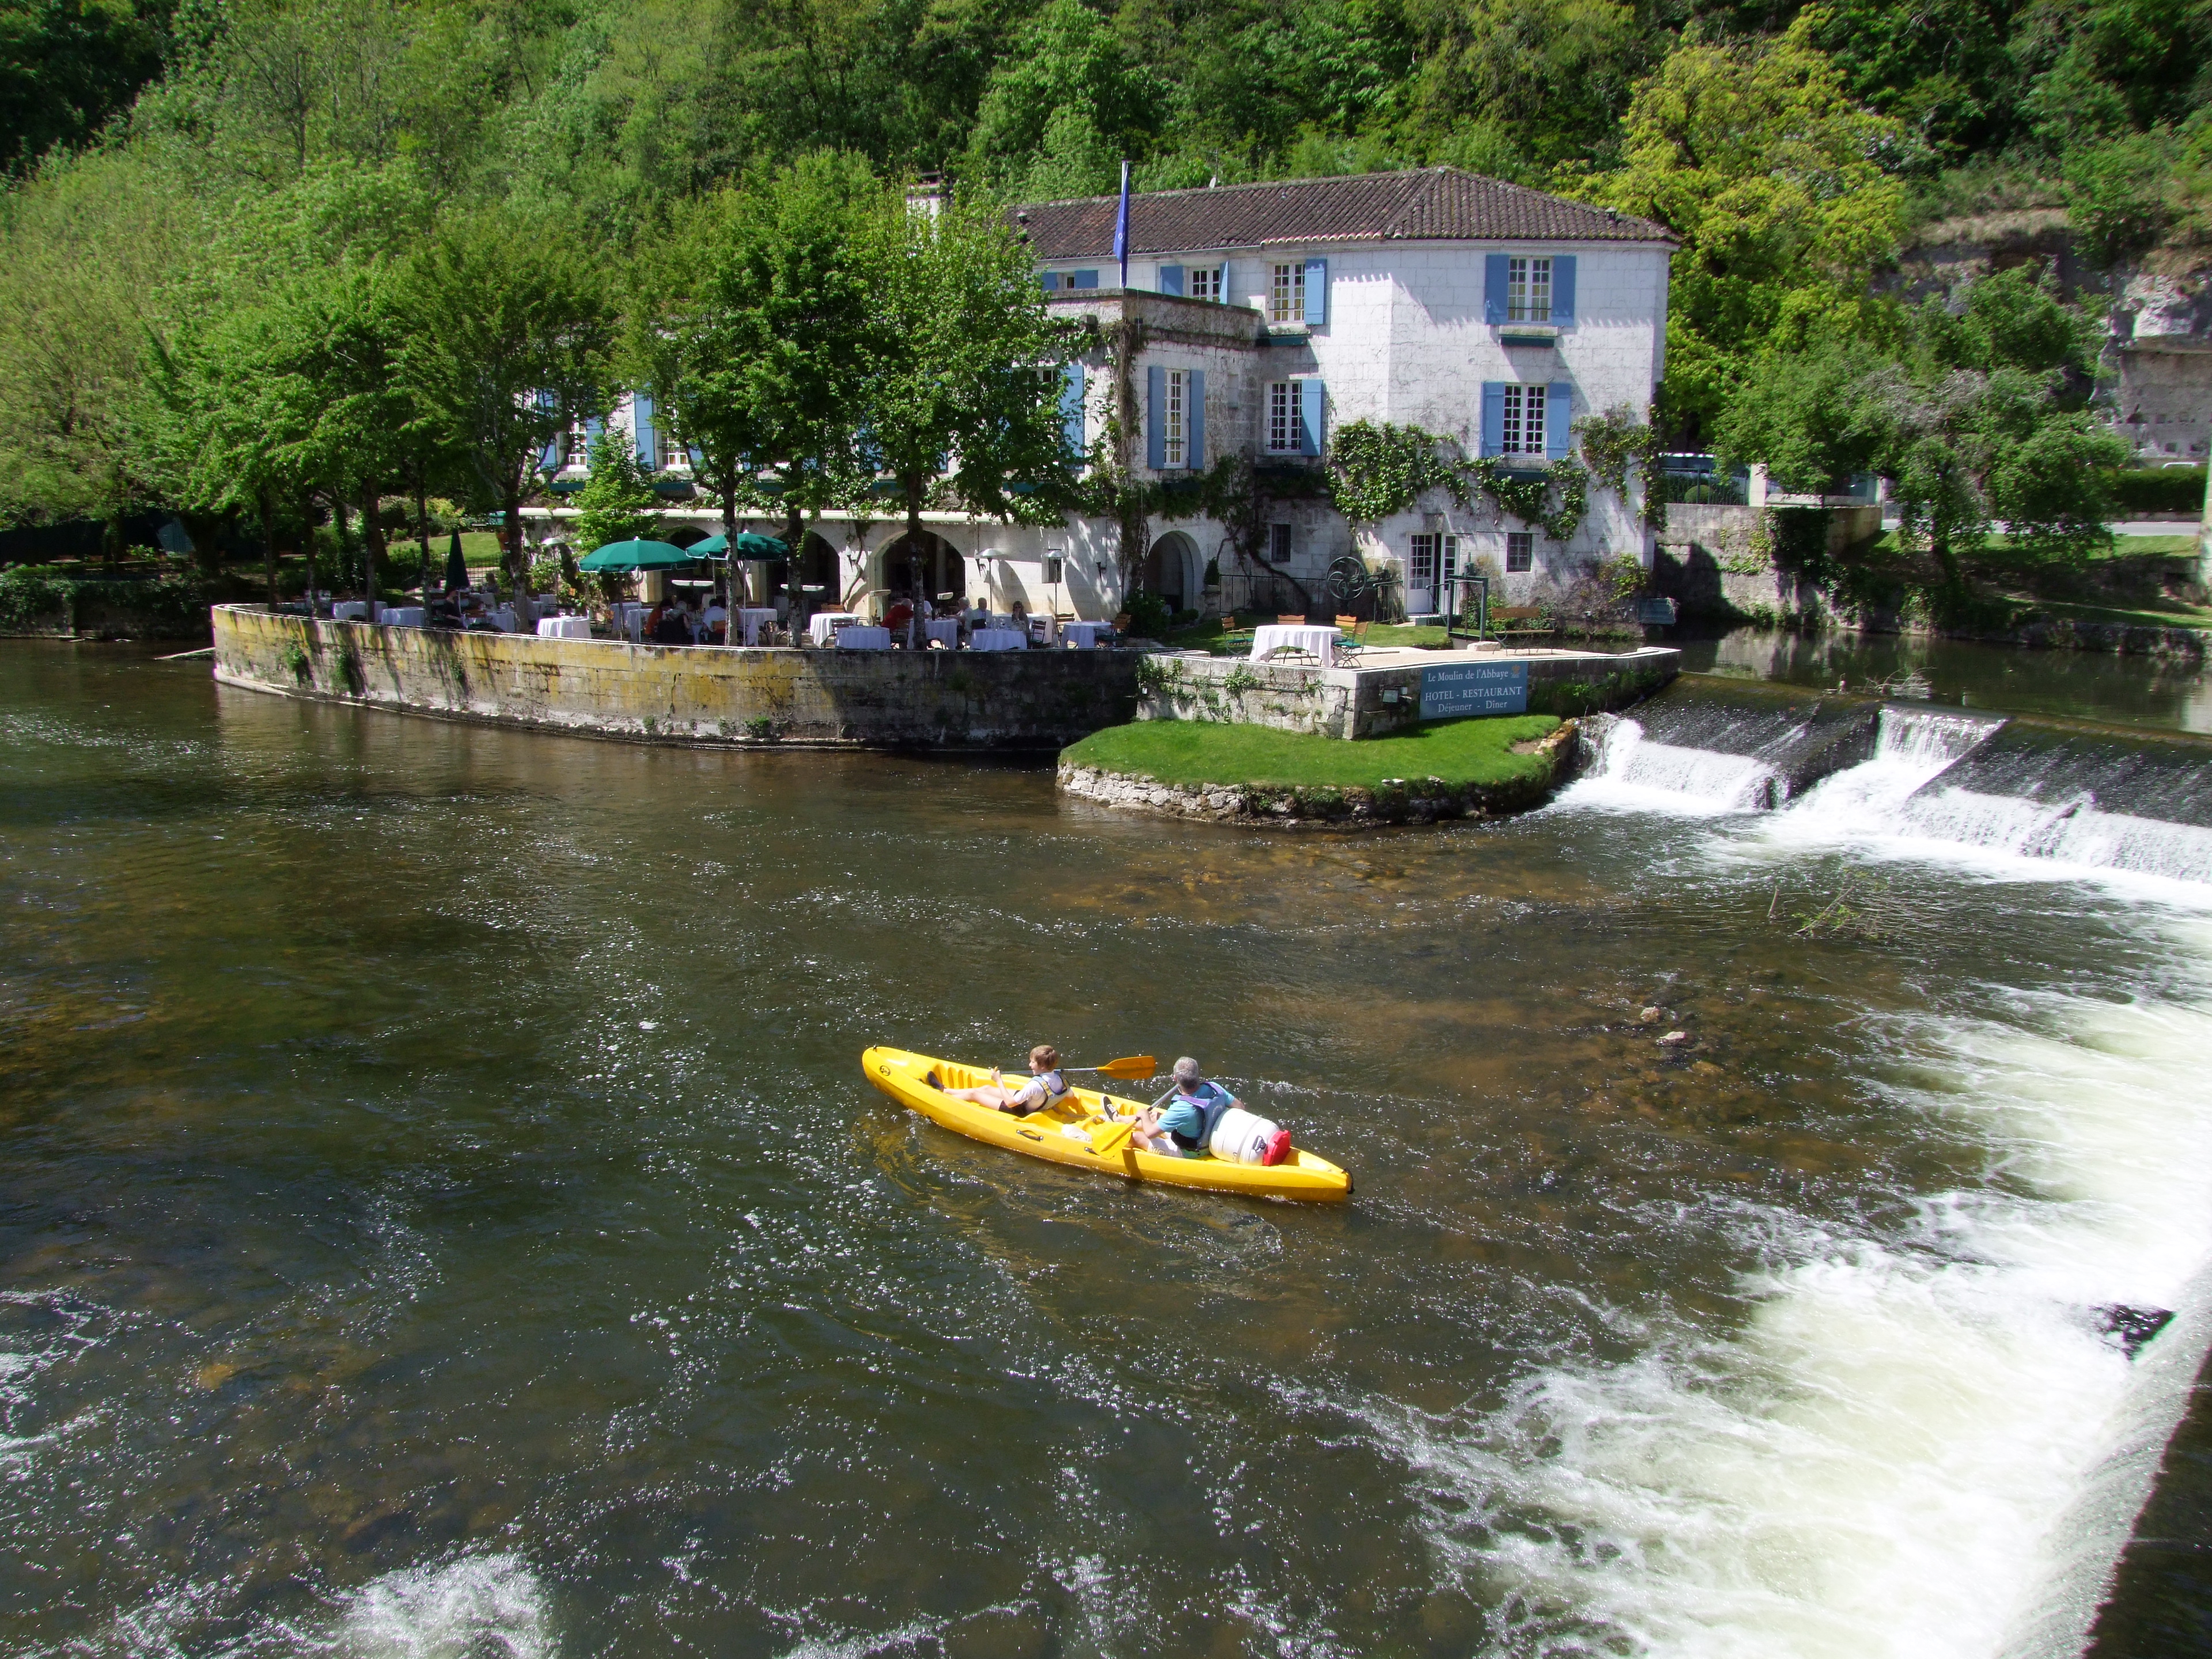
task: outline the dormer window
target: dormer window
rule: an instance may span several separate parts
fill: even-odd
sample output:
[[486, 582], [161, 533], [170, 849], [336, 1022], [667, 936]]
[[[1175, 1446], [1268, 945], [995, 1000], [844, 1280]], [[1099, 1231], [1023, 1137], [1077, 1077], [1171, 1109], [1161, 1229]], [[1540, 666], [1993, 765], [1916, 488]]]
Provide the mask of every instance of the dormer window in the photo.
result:
[[1223, 300], [1223, 267], [1218, 264], [1189, 267], [1188, 270], [1188, 298], [1218, 303]]
[[1553, 260], [1548, 257], [1513, 257], [1508, 260], [1508, 322], [1549, 324], [1553, 319]]

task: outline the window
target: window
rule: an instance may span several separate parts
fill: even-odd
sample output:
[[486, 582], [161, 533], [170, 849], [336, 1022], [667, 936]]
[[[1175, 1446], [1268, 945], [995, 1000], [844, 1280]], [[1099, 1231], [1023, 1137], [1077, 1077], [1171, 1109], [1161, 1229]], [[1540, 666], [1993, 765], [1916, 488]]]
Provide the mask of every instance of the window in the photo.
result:
[[585, 423], [580, 422], [571, 426], [559, 439], [559, 469], [563, 470], [572, 466], [587, 466], [589, 460], [590, 434]]
[[1434, 533], [1417, 533], [1411, 538], [1409, 586], [1431, 591], [1436, 597], [1433, 602], [1441, 608], [1447, 601], [1439, 586], [1448, 585], [1456, 572], [1460, 539], [1455, 536]]
[[1270, 383], [1267, 388], [1267, 449], [1272, 453], [1298, 453], [1300, 446], [1297, 382], [1285, 380]]
[[1504, 386], [1501, 453], [1507, 456], [1546, 454], [1546, 414], [1549, 386], [1509, 384]]
[[1164, 393], [1161, 412], [1164, 467], [1182, 468], [1188, 465], [1188, 415], [1190, 375], [1188, 370], [1168, 370], [1164, 376]]
[[1533, 532], [1509, 532], [1507, 536], [1506, 569], [1509, 574], [1529, 572], [1533, 566]]
[[1269, 319], [1274, 323], [1296, 323], [1304, 321], [1305, 312], [1305, 268], [1303, 261], [1273, 264]]
[[1288, 562], [1291, 554], [1291, 538], [1292, 526], [1285, 522], [1269, 525], [1269, 562], [1279, 566]]
[[1190, 267], [1187, 274], [1188, 294], [1189, 298], [1218, 303], [1222, 301], [1222, 267], [1218, 265]]
[[1550, 323], [1552, 317], [1553, 260], [1549, 258], [1511, 258], [1508, 261], [1508, 322]]

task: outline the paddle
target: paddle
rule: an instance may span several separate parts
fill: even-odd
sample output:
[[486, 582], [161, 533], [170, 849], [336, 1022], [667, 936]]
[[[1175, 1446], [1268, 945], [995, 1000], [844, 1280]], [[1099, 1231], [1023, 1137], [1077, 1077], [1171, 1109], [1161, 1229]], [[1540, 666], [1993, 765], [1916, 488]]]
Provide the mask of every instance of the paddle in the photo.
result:
[[1109, 1077], [1134, 1079], [1149, 1079], [1158, 1070], [1155, 1056], [1146, 1054], [1118, 1058], [1096, 1066], [1075, 1067], [1062, 1066], [1060, 1070], [1086, 1073], [1093, 1073]]
[[1134, 1117], [1109, 1121], [1092, 1131], [1089, 1144], [1095, 1155], [1105, 1156], [1118, 1149], [1130, 1136], [1135, 1126]]

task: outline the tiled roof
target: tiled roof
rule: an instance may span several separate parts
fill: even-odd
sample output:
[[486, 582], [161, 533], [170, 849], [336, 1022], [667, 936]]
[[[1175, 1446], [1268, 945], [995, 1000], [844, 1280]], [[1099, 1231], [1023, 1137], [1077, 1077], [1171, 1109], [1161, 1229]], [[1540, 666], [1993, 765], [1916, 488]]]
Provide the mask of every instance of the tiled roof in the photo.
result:
[[[1438, 240], [1672, 242], [1674, 239], [1658, 225], [1489, 178], [1441, 168], [1137, 194], [1131, 198], [1131, 253], [1198, 252], [1260, 246], [1417, 239]], [[1011, 214], [1041, 259], [1111, 257], [1117, 200], [1109, 196], [1019, 205]]]

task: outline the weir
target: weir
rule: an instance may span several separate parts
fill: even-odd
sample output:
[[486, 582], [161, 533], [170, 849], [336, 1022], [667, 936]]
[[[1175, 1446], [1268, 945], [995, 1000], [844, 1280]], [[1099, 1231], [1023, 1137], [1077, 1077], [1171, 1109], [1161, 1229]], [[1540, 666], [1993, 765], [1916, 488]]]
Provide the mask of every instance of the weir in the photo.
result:
[[1584, 723], [1584, 799], [1691, 813], [1773, 813], [1779, 828], [1949, 848], [2058, 866], [2117, 871], [2194, 883], [2212, 883], [2212, 741], [1894, 702], [1788, 694], [1703, 680], [1685, 680], [1628, 715], [1594, 715]]

